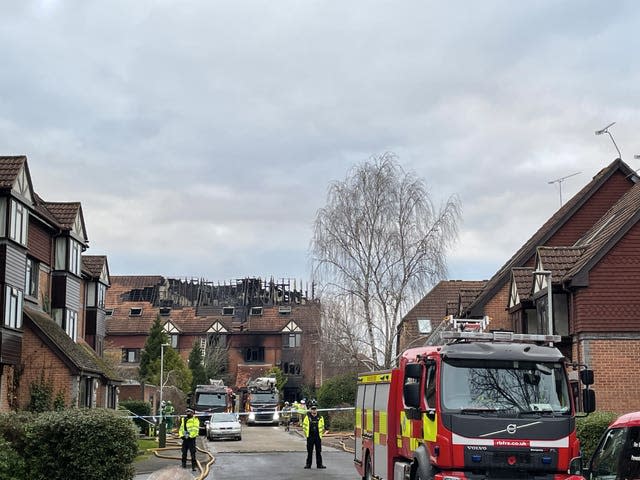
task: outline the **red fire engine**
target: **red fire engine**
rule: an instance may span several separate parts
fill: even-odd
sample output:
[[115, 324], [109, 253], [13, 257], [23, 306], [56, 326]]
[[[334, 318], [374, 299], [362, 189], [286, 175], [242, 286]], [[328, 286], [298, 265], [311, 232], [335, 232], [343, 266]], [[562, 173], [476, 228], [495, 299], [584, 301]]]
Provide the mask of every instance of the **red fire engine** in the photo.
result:
[[567, 367], [581, 368], [579, 377], [585, 387], [582, 394], [582, 411], [586, 414], [595, 410], [595, 394], [587, 387], [593, 383], [593, 372], [582, 365], [568, 365], [561, 352], [549, 342], [560, 342], [560, 336], [515, 334], [511, 332], [483, 332], [478, 321], [451, 320], [457, 331], [442, 332], [447, 344], [410, 349], [402, 353], [397, 369], [359, 374], [355, 414], [355, 467], [363, 479], [414, 480], [477, 480], [500, 479], [563, 480], [577, 479], [581, 468], [580, 447], [575, 428], [576, 403], [567, 373]]

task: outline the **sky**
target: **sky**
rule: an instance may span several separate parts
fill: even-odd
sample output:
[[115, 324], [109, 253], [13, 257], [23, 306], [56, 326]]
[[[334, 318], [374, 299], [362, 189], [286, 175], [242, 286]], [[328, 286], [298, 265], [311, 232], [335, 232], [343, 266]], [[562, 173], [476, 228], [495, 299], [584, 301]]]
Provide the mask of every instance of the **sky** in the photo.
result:
[[624, 159], [633, 169], [639, 168], [640, 138], [634, 134], [640, 124], [640, 84], [639, 41], [640, 9], [635, 1], [385, 1], [366, 0], [158, 1], [26, 0], [0, 3], [0, 155], [27, 155], [35, 191], [47, 201], [81, 201], [90, 245], [87, 254], [107, 255], [111, 275], [160, 275], [225, 282], [248, 276], [311, 280], [309, 249], [313, 222], [332, 182], [344, 180], [353, 166], [386, 152], [394, 152], [403, 168], [423, 179], [436, 206], [456, 194], [463, 205], [458, 240], [448, 254], [449, 279], [488, 280], [559, 207], [619, 155], [610, 136], [593, 133], [614, 121], [609, 130]]

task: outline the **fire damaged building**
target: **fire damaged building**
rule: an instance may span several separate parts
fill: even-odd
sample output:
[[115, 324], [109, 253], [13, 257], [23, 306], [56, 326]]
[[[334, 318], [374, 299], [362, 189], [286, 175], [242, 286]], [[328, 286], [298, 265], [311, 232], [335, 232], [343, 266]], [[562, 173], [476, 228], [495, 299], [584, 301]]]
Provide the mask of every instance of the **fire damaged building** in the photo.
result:
[[311, 287], [311, 292], [295, 281], [254, 278], [245, 278], [219, 284], [199, 279], [190, 280], [167, 278], [160, 276], [110, 276], [111, 284], [105, 300], [107, 314], [105, 351], [121, 358], [120, 372], [127, 372], [130, 378], [136, 378], [141, 353], [153, 322], [159, 317], [170, 344], [186, 362], [195, 342], [200, 345], [205, 362], [217, 362], [219, 370], [229, 386], [238, 391], [244, 391], [250, 379], [262, 377], [271, 367], [279, 367], [288, 379], [281, 399], [293, 400], [300, 397], [302, 385], [317, 387], [322, 380], [318, 370], [320, 327], [320, 304]]

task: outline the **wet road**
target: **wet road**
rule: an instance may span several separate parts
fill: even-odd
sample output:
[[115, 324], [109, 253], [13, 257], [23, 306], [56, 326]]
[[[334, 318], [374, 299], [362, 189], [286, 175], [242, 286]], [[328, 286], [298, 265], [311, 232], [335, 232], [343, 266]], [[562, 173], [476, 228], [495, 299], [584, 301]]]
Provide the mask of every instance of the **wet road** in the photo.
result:
[[306, 454], [306, 442], [300, 435], [294, 432], [284, 432], [282, 427], [260, 426], [243, 426], [243, 437], [241, 441], [207, 441], [206, 444], [216, 459], [207, 480], [236, 478], [241, 479], [272, 480], [315, 479], [334, 480], [359, 479], [353, 464], [353, 454], [328, 447], [323, 443], [323, 461], [328, 468], [321, 470], [315, 469], [315, 457], [312, 469], [304, 469]]

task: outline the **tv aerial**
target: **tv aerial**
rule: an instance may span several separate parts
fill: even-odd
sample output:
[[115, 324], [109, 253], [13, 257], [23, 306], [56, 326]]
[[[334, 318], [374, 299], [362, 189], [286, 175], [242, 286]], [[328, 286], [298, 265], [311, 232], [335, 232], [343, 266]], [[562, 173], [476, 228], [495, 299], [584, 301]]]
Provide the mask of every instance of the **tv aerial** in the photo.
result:
[[601, 135], [605, 133], [608, 134], [613, 144], [616, 149], [618, 154], [618, 158], [622, 159], [622, 156], [620, 151], [615, 141], [613, 136], [609, 130], [609, 128], [613, 126], [617, 122], [613, 122], [601, 129], [595, 131], [595, 135]]
[[581, 173], [582, 172], [578, 172], [571, 174], [548, 182], [548, 184], [552, 184], [557, 183], [559, 187], [560, 204], [561, 208], [563, 204], [562, 199], [562, 183], [567, 179], [577, 175]]

